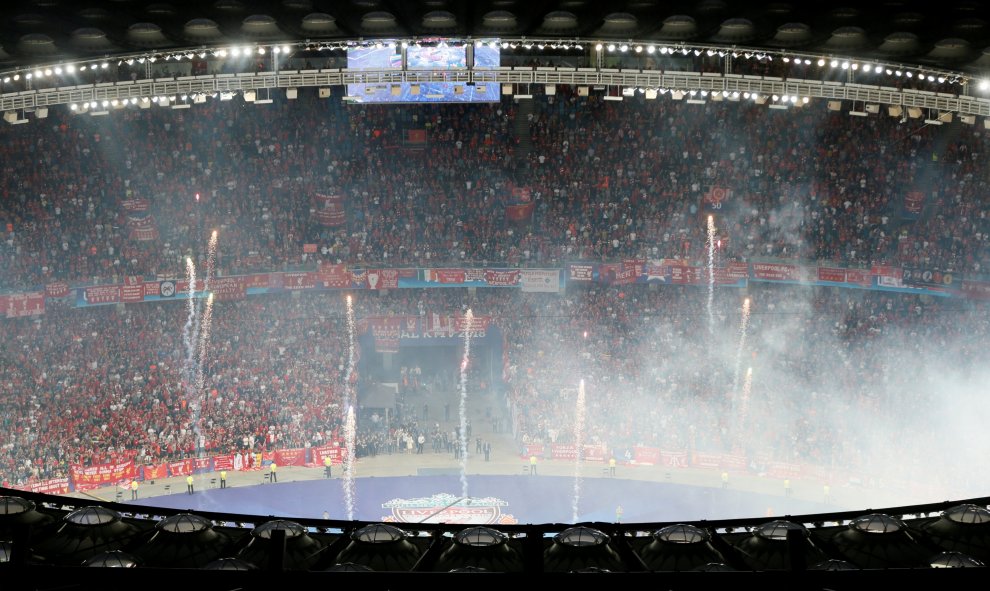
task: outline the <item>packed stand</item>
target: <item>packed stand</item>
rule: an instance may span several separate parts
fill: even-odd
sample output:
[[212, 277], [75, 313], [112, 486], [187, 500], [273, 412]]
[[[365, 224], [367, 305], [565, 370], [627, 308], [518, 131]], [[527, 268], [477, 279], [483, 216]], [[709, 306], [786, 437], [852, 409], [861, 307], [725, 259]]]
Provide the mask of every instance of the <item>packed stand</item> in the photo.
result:
[[[24, 291], [59, 279], [73, 284], [117, 280], [128, 275], [183, 275], [186, 255], [202, 258], [210, 231], [220, 230], [219, 269], [224, 273], [314, 267], [321, 262], [356, 265], [425, 266], [481, 264], [557, 266], [576, 259], [671, 258], [703, 261], [706, 255], [706, 195], [717, 189], [724, 198], [714, 213], [721, 260], [784, 259], [825, 260], [844, 265], [916, 265], [965, 274], [983, 274], [990, 259], [987, 176], [979, 156], [987, 152], [986, 132], [955, 133], [959, 124], [937, 127], [890, 117], [851, 118], [813, 103], [781, 113], [753, 103], [709, 102], [703, 106], [636, 97], [617, 102], [575, 96], [574, 89], [562, 88], [558, 94], [531, 100], [472, 105], [359, 106], [300, 93], [299, 99], [258, 107], [239, 100], [208, 102], [188, 110], [126, 108], [98, 118], [73, 115], [60, 108], [35, 125], [2, 127], [0, 209], [6, 236], [0, 244], [0, 289]], [[132, 240], [124, 201], [145, 200], [158, 237]], [[343, 195], [346, 223], [339, 227], [322, 225], [313, 212], [320, 193]], [[536, 207], [530, 219], [517, 222], [505, 218], [513, 188], [528, 188]], [[425, 144], [409, 143], [407, 131], [426, 130]]]

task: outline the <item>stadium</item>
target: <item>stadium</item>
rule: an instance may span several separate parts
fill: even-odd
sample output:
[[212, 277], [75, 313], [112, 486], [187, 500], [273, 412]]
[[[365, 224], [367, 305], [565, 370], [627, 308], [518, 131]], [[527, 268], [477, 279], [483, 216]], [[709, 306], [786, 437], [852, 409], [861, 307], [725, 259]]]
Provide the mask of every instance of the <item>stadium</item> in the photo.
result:
[[525, 577], [600, 572], [675, 588], [751, 583], [842, 590], [884, 584], [958, 585], [981, 576], [990, 555], [990, 475], [985, 468], [990, 356], [990, 205], [985, 157], [990, 147], [990, 13], [978, 4], [879, 3], [866, 8], [709, 0], [679, 4], [656, 1], [392, 1], [170, 2], [35, 0], [0, 7], [0, 163], [4, 238], [0, 245], [0, 378], [0, 574], [16, 588], [61, 589], [174, 581], [222, 590], [353, 581], [385, 589], [417, 577], [443, 582], [454, 572]]

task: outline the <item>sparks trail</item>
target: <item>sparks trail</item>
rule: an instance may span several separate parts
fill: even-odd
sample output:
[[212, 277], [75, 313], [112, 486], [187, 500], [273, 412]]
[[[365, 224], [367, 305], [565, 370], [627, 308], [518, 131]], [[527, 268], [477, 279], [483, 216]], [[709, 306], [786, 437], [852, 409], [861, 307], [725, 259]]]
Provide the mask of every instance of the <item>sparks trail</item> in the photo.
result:
[[740, 333], [739, 342], [736, 353], [735, 366], [733, 376], [733, 386], [732, 391], [734, 397], [738, 392], [738, 388], [739, 374], [741, 366], [741, 362], [746, 343], [747, 332], [750, 314], [750, 298], [745, 298], [743, 305], [740, 326]]
[[579, 506], [582, 480], [581, 475], [583, 463], [583, 436], [586, 411], [585, 388], [585, 384], [584, 379], [580, 380], [576, 403], [574, 431], [576, 451], [574, 471], [574, 477], [571, 521], [575, 523], [579, 521]]
[[709, 323], [709, 330], [710, 334], [714, 334], [714, 312], [713, 308], [714, 298], [715, 274], [715, 263], [714, 259], [715, 253], [715, 229], [713, 216], [709, 214], [707, 221], [708, 273], [708, 300], [707, 304]]
[[354, 312], [352, 298], [350, 294], [346, 298], [348, 345], [348, 358], [344, 381], [344, 395], [346, 411], [345, 424], [345, 442], [346, 456], [344, 460], [344, 477], [342, 483], [344, 489], [347, 519], [353, 520], [355, 488], [354, 481], [354, 466], [356, 447], [356, 420], [354, 414], [354, 407], [356, 403], [351, 382], [355, 361], [355, 351], [354, 347], [355, 329]]
[[460, 452], [460, 481], [462, 489], [462, 497], [468, 498], [468, 486], [466, 474], [468, 446], [466, 430], [466, 414], [467, 384], [470, 356], [471, 334], [473, 330], [474, 318], [472, 310], [468, 309], [465, 316], [464, 344], [463, 355], [460, 367], [460, 394], [459, 417], [459, 439], [458, 443]]

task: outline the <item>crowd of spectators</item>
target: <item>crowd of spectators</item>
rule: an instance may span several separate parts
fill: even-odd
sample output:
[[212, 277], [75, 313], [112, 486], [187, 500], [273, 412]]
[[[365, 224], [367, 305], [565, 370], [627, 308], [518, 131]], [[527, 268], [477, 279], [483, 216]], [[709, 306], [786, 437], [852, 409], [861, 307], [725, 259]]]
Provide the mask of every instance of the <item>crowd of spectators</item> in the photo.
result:
[[[106, 117], [76, 116], [54, 109], [48, 119], [0, 129], [0, 214], [6, 226], [0, 249], [0, 288], [17, 291], [60, 280], [75, 284], [138, 275], [183, 275], [186, 255], [202, 259], [210, 230], [220, 228], [219, 273], [283, 269], [327, 263], [440, 266], [449, 263], [558, 266], [570, 260], [669, 259], [705, 260], [704, 195], [717, 186], [729, 195], [715, 213], [722, 261], [779, 258], [832, 261], [843, 265], [904, 264], [979, 275], [990, 261], [985, 132], [976, 128], [924, 125], [889, 117], [852, 118], [811, 105], [776, 113], [760, 105], [710, 102], [703, 106], [664, 100], [603, 101], [562, 91], [548, 98], [477, 105], [359, 106], [304, 95], [268, 106], [216, 101], [186, 109], [122, 109]], [[941, 449], [945, 431], [926, 427], [923, 418], [937, 415], [948, 390], [929, 369], [951, 367], [953, 385], [975, 375], [986, 360], [987, 312], [980, 303], [863, 291], [753, 285], [749, 331], [740, 331], [740, 292], [720, 289], [710, 311], [700, 287], [571, 288], [562, 296], [502, 290], [402, 290], [357, 300], [357, 315], [453, 313], [468, 305], [501, 324], [507, 337], [506, 404], [519, 443], [569, 441], [576, 375], [587, 377], [587, 438], [616, 451], [639, 445], [745, 453], [755, 456], [872, 469], [907, 456], [888, 442], [900, 437], [911, 450]], [[67, 474], [69, 463], [94, 464], [125, 456], [149, 463], [198, 453], [315, 445], [339, 439], [346, 350], [343, 302], [324, 293], [296, 298], [258, 297], [216, 304], [203, 390], [190, 389], [183, 366], [185, 307], [170, 303], [79, 309], [51, 300], [43, 317], [7, 320], [0, 348], [2, 478], [12, 484]], [[368, 429], [358, 437], [367, 454], [389, 449], [389, 442], [432, 429], [408, 413], [391, 426], [402, 433]], [[160, 236], [146, 241], [130, 239], [122, 201], [146, 198]], [[344, 195], [346, 224], [326, 227], [312, 212], [317, 193]], [[515, 187], [527, 187], [536, 205], [531, 219], [520, 223], [505, 218]], [[409, 146], [407, 130], [426, 129], [426, 144]], [[907, 208], [906, 195], [922, 194], [921, 208]]]
[[[531, 100], [465, 105], [369, 106], [320, 99], [308, 93], [266, 106], [234, 101], [211, 101], [188, 110], [126, 108], [105, 117], [78, 116], [60, 109], [30, 125], [2, 127], [0, 209], [5, 236], [0, 245], [0, 289], [23, 290], [60, 279], [72, 283], [116, 280], [129, 275], [182, 275], [187, 254], [202, 258], [210, 231], [220, 229], [219, 270], [223, 273], [315, 266], [319, 262], [397, 266], [457, 264], [556, 265], [576, 259], [669, 258], [703, 261], [706, 254], [706, 195], [715, 190], [725, 197], [713, 212], [722, 260], [797, 258], [860, 266], [872, 264], [912, 265], [970, 275], [984, 273], [990, 256], [987, 173], [981, 162], [988, 134], [960, 123], [941, 127], [885, 116], [855, 119], [813, 103], [781, 113], [753, 103], [709, 102], [704, 106], [636, 97], [619, 102], [577, 96], [564, 87], [558, 94]], [[146, 200], [158, 239], [132, 240], [124, 201]], [[345, 223], [325, 226], [314, 213], [320, 193], [344, 196]], [[537, 207], [530, 218], [519, 222], [506, 219], [506, 209], [517, 187], [528, 189]], [[426, 142], [410, 146], [408, 131], [426, 130]]]
[[[960, 300], [857, 290], [752, 284], [748, 290], [724, 289], [717, 292], [710, 315], [703, 286], [572, 288], [564, 295], [523, 293], [512, 290], [404, 290], [356, 298], [354, 315], [460, 313], [467, 307], [493, 318], [505, 336], [504, 382], [494, 387], [517, 443], [573, 443], [578, 379], [584, 379], [586, 392], [584, 443], [600, 445], [623, 462], [625, 451], [639, 445], [671, 450], [745, 454], [755, 468], [771, 460], [818, 466], [851, 473], [915, 475], [937, 463], [961, 487], [977, 475], [967, 471], [977, 449], [965, 443], [976, 434], [967, 423], [953, 422], [954, 408], [981, 409], [990, 326], [984, 305]], [[77, 309], [56, 305], [42, 317], [8, 320], [0, 351], [2, 477], [13, 485], [67, 474], [69, 464], [90, 465], [125, 458], [148, 464], [205, 454], [307, 447], [342, 441], [348, 353], [345, 304], [337, 291], [298, 297], [254, 296], [240, 302], [216, 302], [205, 363], [203, 389], [188, 389], [181, 332], [188, 310], [179, 302]], [[387, 423], [359, 410], [358, 456], [397, 452], [424, 433], [428, 442], [458, 439], [412, 406], [399, 404]], [[384, 376], [379, 355], [363, 349], [353, 376], [359, 393], [367, 373]], [[751, 310], [743, 330], [742, 297], [750, 297]], [[480, 376], [473, 376], [468, 390], [478, 391]]]

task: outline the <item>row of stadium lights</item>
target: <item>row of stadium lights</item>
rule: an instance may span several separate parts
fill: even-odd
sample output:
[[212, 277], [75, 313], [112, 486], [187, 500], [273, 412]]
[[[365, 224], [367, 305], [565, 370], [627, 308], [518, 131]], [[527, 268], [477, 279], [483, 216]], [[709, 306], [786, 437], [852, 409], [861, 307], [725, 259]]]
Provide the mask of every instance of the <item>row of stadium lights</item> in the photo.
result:
[[[815, 61], [807, 57], [798, 57], [782, 56], [780, 61], [798, 66], [809, 66], [815, 63], [820, 67], [828, 66], [834, 69], [881, 73], [898, 77], [914, 78], [941, 83], [960, 83], [960, 78], [956, 76], [949, 77], [922, 72], [916, 74], [912, 71], [892, 68], [879, 64], [861, 64], [844, 60], [819, 58]], [[684, 47], [678, 48], [662, 46], [658, 48], [654, 45], [609, 44], [598, 43], [595, 47], [596, 51], [601, 51], [626, 53], [631, 50], [638, 54], [645, 52], [650, 55], [658, 53], [662, 55], [702, 56], [715, 57], [713, 56], [752, 59], [760, 61], [773, 61], [774, 57], [763, 52], [745, 52], [710, 49], [691, 49]], [[985, 80], [981, 85], [981, 89], [986, 89], [989, 85]]]

